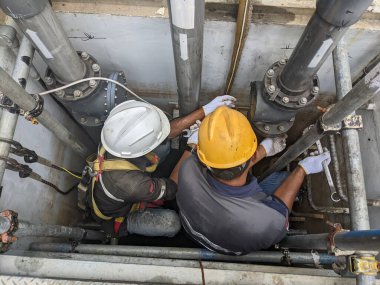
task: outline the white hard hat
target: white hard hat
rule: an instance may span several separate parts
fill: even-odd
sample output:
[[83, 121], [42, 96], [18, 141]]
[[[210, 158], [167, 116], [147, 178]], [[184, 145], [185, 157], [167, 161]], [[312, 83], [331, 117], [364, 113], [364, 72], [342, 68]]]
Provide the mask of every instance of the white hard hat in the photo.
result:
[[106, 151], [115, 156], [123, 158], [133, 158], [142, 156], [150, 152], [163, 142], [170, 133], [170, 124], [168, 119], [164, 113], [158, 108], [151, 104], [139, 101], [130, 100], [120, 104], [113, 109], [105, 122], [101, 132], [101, 141]]

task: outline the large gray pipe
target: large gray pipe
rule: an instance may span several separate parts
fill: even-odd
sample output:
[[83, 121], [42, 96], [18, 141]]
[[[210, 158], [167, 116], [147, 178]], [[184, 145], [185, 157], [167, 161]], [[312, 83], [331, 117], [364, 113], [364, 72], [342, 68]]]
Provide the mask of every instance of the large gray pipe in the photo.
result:
[[373, 0], [318, 0], [315, 12], [304, 31], [296, 47], [290, 57], [279, 78], [282, 86], [292, 92], [288, 95], [292, 96], [293, 91], [301, 92], [311, 87], [311, 81], [313, 76], [319, 69], [326, 59], [331, 53], [349, 26], [350, 26], [359, 20], [362, 14], [369, 6]]
[[202, 59], [203, 49], [203, 32], [204, 20], [205, 0], [199, 0], [182, 1], [174, 0], [168, 0], [172, 38], [176, 73], [177, 87], [180, 115], [185, 115], [190, 113], [199, 107], [199, 101], [201, 85]]
[[61, 25], [47, 0], [0, 0], [0, 6], [7, 15], [13, 18], [28, 38], [29, 38], [44, 60], [56, 76], [62, 83], [66, 83], [81, 79], [84, 77], [86, 70], [85, 65], [79, 57], [69, 41]]
[[[88, 141], [88, 145], [83, 144], [75, 134], [68, 129], [57, 119], [48, 111], [45, 108], [42, 113], [38, 117], [38, 121], [53, 133], [64, 143], [71, 148], [80, 154], [85, 158], [91, 151], [92, 144]], [[17, 83], [0, 67], [0, 91], [4, 93], [10, 99], [24, 110], [29, 111], [35, 109], [36, 102], [34, 98], [29, 94]]]

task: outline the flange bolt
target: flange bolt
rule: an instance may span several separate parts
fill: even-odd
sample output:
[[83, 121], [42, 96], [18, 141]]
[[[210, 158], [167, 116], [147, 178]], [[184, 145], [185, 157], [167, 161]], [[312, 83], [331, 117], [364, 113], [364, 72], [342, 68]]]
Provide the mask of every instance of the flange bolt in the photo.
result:
[[96, 84], [96, 80], [90, 80], [89, 82], [89, 86], [92, 88], [96, 87], [97, 83]]
[[285, 104], [289, 103], [289, 98], [285, 96], [285, 97], [282, 98], [282, 102]]
[[273, 69], [269, 69], [267, 72], [267, 75], [270, 79], [274, 74], [274, 70]]
[[307, 99], [305, 97], [301, 97], [303, 98], [300, 98], [298, 102], [299, 102], [300, 105], [305, 105], [307, 103]]
[[92, 69], [94, 72], [98, 72], [100, 70], [100, 66], [99, 65], [95, 63], [96, 64], [92, 64]]
[[51, 77], [48, 76], [44, 78], [45, 83], [48, 85], [53, 85], [54, 83], [54, 79]]
[[286, 64], [286, 60], [284, 59], [282, 59], [278, 62], [282, 65], [285, 65]]
[[75, 90], [73, 94], [75, 98], [76, 97], [77, 98], [82, 96], [83, 95], [82, 91], [78, 90]]
[[319, 92], [319, 87], [318, 86], [314, 86], [311, 91], [311, 92], [313, 95], [317, 95]]
[[275, 92], [276, 88], [274, 85], [269, 85], [268, 88], [268, 92], [271, 93]]
[[265, 125], [264, 128], [264, 129], [267, 133], [270, 129], [270, 126], [269, 125]]
[[81, 58], [84, 60], [88, 60], [89, 58], [89, 54], [86, 52], [82, 52], [81, 54]]
[[278, 127], [279, 132], [280, 131], [284, 131], [284, 126], [280, 125]]

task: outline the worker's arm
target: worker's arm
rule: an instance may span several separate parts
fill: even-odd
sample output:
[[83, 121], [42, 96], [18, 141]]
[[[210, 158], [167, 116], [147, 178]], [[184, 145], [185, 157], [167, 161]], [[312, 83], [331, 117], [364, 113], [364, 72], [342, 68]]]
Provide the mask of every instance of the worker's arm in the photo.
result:
[[322, 162], [327, 160], [327, 163], [330, 163], [331, 159], [329, 152], [325, 152], [317, 156], [311, 156], [304, 159], [299, 164], [274, 193], [273, 195], [284, 203], [290, 211], [291, 211], [295, 198], [301, 186], [306, 175], [317, 173], [323, 171], [323, 167]]
[[[186, 159], [192, 155], [191, 151], [185, 150], [182, 156], [178, 162], [177, 163], [170, 176], [170, 179], [174, 181], [174, 182], [178, 184], [178, 178], [179, 170], [182, 164]], [[196, 145], [193, 145], [189, 147], [191, 147], [195, 149]]]
[[170, 122], [170, 126], [171, 130], [168, 137], [173, 138], [179, 136], [182, 132], [184, 130], [188, 128], [198, 120], [202, 120], [206, 116], [211, 113], [217, 108], [221, 106], [235, 107], [236, 100], [233, 96], [227, 95], [222, 95], [224, 96], [219, 96], [215, 98], [210, 102], [202, 107], [185, 116], [178, 118], [174, 119]]

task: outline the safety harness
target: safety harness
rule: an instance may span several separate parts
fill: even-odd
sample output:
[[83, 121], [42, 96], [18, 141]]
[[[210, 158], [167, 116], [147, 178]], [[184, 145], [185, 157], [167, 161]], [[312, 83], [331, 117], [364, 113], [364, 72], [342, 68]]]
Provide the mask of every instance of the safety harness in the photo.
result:
[[[151, 164], [143, 170], [136, 166], [136, 165], [125, 159], [105, 159], [104, 156], [106, 151], [104, 147], [101, 145], [98, 155], [94, 154], [89, 157], [86, 161], [88, 165], [87, 171], [88, 171], [91, 178], [89, 182], [88, 178], [86, 183], [91, 184], [89, 193], [93, 210], [97, 217], [103, 220], [111, 220], [114, 218], [103, 214], [98, 207], [95, 201], [93, 193], [96, 182], [100, 182], [102, 186], [103, 190], [108, 197], [119, 202], [123, 202], [123, 200], [113, 196], [106, 188], [102, 182], [102, 176], [103, 172], [126, 170], [135, 170], [148, 172], [150, 173], [155, 171], [157, 167], [159, 160], [158, 156], [152, 152], [145, 155], [145, 157]], [[139, 209], [141, 203], [136, 203], [132, 205], [131, 211]], [[121, 223], [124, 219], [124, 217], [115, 218], [115, 222]]]

